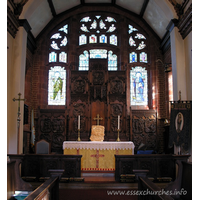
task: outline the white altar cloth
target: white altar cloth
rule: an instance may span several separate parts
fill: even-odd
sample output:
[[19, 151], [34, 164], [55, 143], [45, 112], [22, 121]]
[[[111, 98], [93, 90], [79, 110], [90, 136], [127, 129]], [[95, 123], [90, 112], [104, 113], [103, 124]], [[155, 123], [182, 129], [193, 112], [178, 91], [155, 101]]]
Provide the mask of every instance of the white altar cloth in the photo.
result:
[[133, 142], [130, 141], [126, 142], [108, 142], [106, 141], [102, 142], [86, 141], [88, 142], [82, 141], [79, 142], [75, 141], [64, 141], [63, 144], [63, 150], [66, 149], [86, 149], [103, 150], [125, 150], [132, 149], [132, 154], [134, 154], [134, 146]]

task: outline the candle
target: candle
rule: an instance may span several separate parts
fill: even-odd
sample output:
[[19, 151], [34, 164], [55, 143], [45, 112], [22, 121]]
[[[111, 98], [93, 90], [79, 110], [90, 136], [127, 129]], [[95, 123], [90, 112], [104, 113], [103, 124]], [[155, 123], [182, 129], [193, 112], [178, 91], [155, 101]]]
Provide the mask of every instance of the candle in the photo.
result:
[[80, 129], [80, 115], [78, 115], [78, 129]]
[[120, 129], [120, 115], [118, 115], [118, 129]]

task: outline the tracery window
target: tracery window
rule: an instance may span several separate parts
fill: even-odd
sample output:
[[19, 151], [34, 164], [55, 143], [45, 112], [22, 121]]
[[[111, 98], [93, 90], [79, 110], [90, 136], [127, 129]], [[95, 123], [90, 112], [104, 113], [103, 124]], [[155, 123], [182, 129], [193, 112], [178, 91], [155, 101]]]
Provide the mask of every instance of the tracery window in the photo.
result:
[[66, 99], [66, 72], [65, 67], [61, 66], [62, 65], [67, 62], [67, 55], [68, 35], [68, 24], [66, 24], [58, 29], [50, 36], [49, 53], [49, 57], [48, 61], [50, 65], [50, 69], [48, 73], [48, 105], [65, 105]]
[[148, 83], [147, 79], [148, 79], [147, 71], [144, 67], [138, 66], [136, 67], [132, 67], [132, 69], [130, 72], [130, 99], [131, 105], [142, 106], [148, 106]]
[[112, 51], [108, 51], [105, 49], [92, 49], [88, 52], [86, 49], [79, 57], [79, 70], [81, 70], [85, 71], [89, 70], [89, 58], [94, 59], [107, 59], [108, 57], [108, 70], [112, 71], [117, 70], [117, 55], [113, 54], [113, 52]]
[[[146, 37], [138, 31], [139, 30], [133, 27], [133, 26], [129, 24], [128, 26], [129, 42], [130, 49], [133, 51], [129, 53], [129, 63], [138, 62], [143, 62], [147, 63], [148, 62], [147, 57]], [[140, 51], [142, 50], [143, 52]], [[138, 58], [140, 59], [137, 59]]]

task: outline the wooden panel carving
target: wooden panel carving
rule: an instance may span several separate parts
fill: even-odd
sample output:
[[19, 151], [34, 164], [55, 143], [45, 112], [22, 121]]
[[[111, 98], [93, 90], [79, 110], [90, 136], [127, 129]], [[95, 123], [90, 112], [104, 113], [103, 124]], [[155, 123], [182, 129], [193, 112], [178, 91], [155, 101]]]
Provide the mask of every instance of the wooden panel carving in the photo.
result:
[[132, 111], [132, 127], [133, 141], [135, 145], [135, 149], [136, 151], [141, 143], [145, 144], [146, 148], [150, 150], [151, 149], [156, 150], [156, 119], [156, 112], [151, 110], [146, 110], [148, 111]]
[[44, 139], [51, 144], [51, 151], [54, 152], [58, 153], [62, 153], [62, 145], [64, 140], [65, 142], [66, 138], [66, 123], [65, 110], [60, 110], [56, 109], [52, 110], [48, 109], [39, 109], [38, 111], [39, 115], [38, 126], [36, 134], [36, 142], [42, 139]]

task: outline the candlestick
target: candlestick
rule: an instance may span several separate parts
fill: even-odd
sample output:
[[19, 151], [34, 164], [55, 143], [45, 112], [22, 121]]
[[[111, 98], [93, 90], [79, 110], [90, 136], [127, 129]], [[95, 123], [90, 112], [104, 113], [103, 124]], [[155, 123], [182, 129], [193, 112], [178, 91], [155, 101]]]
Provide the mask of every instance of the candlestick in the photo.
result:
[[117, 129], [118, 133], [118, 137], [116, 141], [119, 142], [120, 140], [119, 135], [120, 129]]
[[78, 137], [77, 141], [81, 141], [80, 136], [80, 129], [78, 129]]
[[118, 115], [118, 129], [120, 129], [120, 115]]
[[78, 129], [80, 129], [80, 115], [78, 115]]

